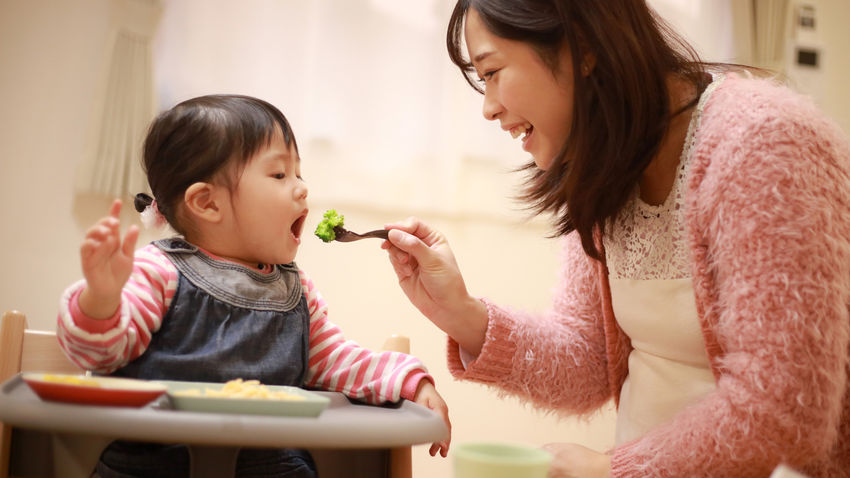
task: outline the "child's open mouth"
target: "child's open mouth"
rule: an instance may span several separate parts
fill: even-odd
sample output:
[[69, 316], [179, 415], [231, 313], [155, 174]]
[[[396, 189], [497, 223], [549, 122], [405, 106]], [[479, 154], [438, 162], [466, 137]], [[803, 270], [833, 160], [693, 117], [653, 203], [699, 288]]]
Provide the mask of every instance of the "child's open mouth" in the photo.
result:
[[306, 220], [306, 214], [300, 217], [293, 223], [291, 227], [291, 231], [293, 235], [296, 239], [300, 239], [301, 234]]

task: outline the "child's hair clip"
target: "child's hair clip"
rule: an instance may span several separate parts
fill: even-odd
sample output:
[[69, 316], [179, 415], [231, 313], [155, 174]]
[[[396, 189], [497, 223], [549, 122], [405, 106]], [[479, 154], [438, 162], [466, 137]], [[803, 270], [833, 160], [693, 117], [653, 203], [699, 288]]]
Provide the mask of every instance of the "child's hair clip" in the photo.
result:
[[159, 229], [168, 224], [167, 220], [161, 213], [158, 208], [156, 200], [149, 195], [144, 193], [139, 193], [134, 198], [134, 207], [140, 214], [141, 221], [146, 229]]

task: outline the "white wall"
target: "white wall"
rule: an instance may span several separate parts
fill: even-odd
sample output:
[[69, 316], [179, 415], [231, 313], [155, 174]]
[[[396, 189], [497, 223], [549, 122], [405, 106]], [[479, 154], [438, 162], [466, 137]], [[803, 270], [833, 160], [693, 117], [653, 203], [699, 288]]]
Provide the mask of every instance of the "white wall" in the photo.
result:
[[734, 2], [745, 3], [738, 0], [648, 0], [649, 4], [696, 49], [701, 58], [708, 61], [727, 62], [736, 61], [740, 54], [738, 45], [733, 37], [735, 24], [732, 20]]
[[76, 258], [82, 233], [97, 213], [86, 207], [89, 201], [72, 196], [72, 180], [75, 168], [85, 149], [86, 125], [92, 120], [95, 86], [99, 81], [107, 53], [104, 48], [110, 29], [108, 0], [32, 1], [3, 0], [0, 4], [0, 144], [0, 221], [4, 230], [2, 256], [5, 272], [0, 280], [0, 309], [19, 308], [31, 314], [33, 325], [44, 328], [51, 327], [59, 294], [72, 278], [80, 274]]
[[[441, 29], [447, 18], [448, 0], [433, 3], [439, 33], [429, 32], [427, 23], [399, 28], [383, 25], [382, 35], [404, 35], [410, 28], [418, 32], [404, 44], [429, 57], [427, 66], [409, 62], [382, 64], [371, 56], [397, 54], [390, 44], [376, 50], [348, 48], [346, 69], [303, 63], [305, 57], [296, 55], [301, 43], [281, 45], [279, 56], [316, 74], [308, 79], [295, 76], [278, 90], [261, 81], [264, 76], [279, 81], [296, 74], [269, 61], [264, 69], [224, 73], [213, 68], [216, 64], [245, 61], [246, 54], [268, 55], [274, 38], [247, 39], [232, 25], [223, 25], [215, 57], [205, 50], [204, 12], [195, 0], [169, 0], [175, 11], [163, 15], [163, 28], [195, 32], [170, 45], [164, 59], [170, 71], [157, 71], [160, 82], [171, 73], [170, 89], [161, 92], [162, 103], [218, 89], [270, 97], [292, 120], [304, 158], [304, 172], [309, 181], [312, 213], [308, 227], [314, 227], [324, 208], [343, 210], [352, 229], [368, 229], [416, 213], [447, 232], [472, 292], [508, 304], [540, 311], [546, 307], [555, 275], [555, 243], [543, 238], [548, 231], [540, 221], [525, 223], [509, 198], [520, 178], [505, 171], [526, 159], [517, 146], [493, 124], [481, 121], [479, 97], [468, 89], [444, 56]], [[18, 308], [29, 314], [31, 327], [53, 329], [58, 298], [64, 287], [79, 278], [78, 247], [87, 227], [106, 210], [111, 199], [75, 197], [71, 186], [77, 165], [87, 152], [96, 94], [103, 80], [111, 30], [111, 0], [1, 0], [0, 11], [0, 218], [4, 231], [0, 252], [6, 273], [0, 276], [0, 309]], [[391, 332], [411, 336], [413, 352], [427, 363], [451, 409], [455, 442], [484, 438], [538, 444], [554, 441], [575, 441], [602, 451], [612, 444], [613, 414], [609, 409], [590, 421], [555, 419], [476, 384], [455, 382], [445, 369], [445, 337], [413, 309], [400, 292], [388, 262], [376, 242], [325, 244], [307, 237], [297, 260], [312, 276], [330, 304], [332, 318], [354, 340], [376, 349]], [[826, 84], [827, 108], [846, 128], [850, 123], [846, 79], [850, 73], [848, 61], [837, 53]], [[838, 52], [846, 44], [850, 7], [844, 0], [821, 0], [824, 38]], [[450, 476], [450, 461], [429, 457], [425, 445], [414, 450], [414, 467], [419, 477]], [[348, 133], [359, 117], [349, 111], [338, 128], [320, 118], [351, 109], [362, 114], [378, 112], [390, 119], [372, 116], [385, 130]], [[254, 0], [239, 4], [264, 7], [251, 31], [266, 31], [275, 24], [270, 13], [282, 2]], [[366, 84], [372, 70], [377, 81], [389, 81], [387, 102], [403, 107], [369, 109], [376, 86]], [[235, 19], [251, 22], [259, 14], [220, 0], [208, 0]], [[690, 32], [705, 52], [716, 29], [709, 25]], [[313, 0], [305, 15], [319, 15], [331, 0]], [[323, 86], [304, 98], [297, 86], [320, 80]], [[381, 17], [391, 22], [394, 12], [370, 9], [373, 28]], [[349, 149], [346, 142], [361, 136], [376, 144]], [[370, 153], [382, 155], [377, 168], [362, 162]], [[348, 17], [331, 16], [337, 28], [345, 26]], [[386, 2], [350, 0], [363, 8]], [[306, 27], [292, 18], [280, 22], [292, 28]], [[333, 52], [328, 43], [317, 44], [324, 56]], [[437, 43], [429, 55], [426, 44], [431, 37]], [[345, 83], [347, 69], [356, 83]], [[136, 221], [128, 209], [124, 220]]]
[[[844, 131], [850, 133], [850, 79], [847, 74], [850, 70], [850, 55], [847, 50], [847, 46], [850, 42], [850, 31], [847, 24], [850, 19], [850, 0], [790, 0], [789, 5], [789, 26], [786, 34], [788, 57], [785, 68], [791, 83], [801, 91], [813, 97], [816, 103], [842, 127]], [[796, 45], [807, 47], [815, 47], [821, 54], [820, 64], [818, 68], [795, 66], [793, 60], [793, 53]], [[810, 32], [799, 31], [792, 21], [797, 8], [802, 5], [814, 6], [816, 29]]]

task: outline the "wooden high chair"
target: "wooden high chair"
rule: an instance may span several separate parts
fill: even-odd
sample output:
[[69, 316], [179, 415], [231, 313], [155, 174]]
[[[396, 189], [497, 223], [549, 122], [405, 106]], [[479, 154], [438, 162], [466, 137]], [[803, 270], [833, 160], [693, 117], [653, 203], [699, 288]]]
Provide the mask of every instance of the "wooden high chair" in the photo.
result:
[[[28, 329], [25, 314], [14, 310], [4, 313], [0, 322], [0, 384], [19, 372], [44, 372], [78, 374], [84, 372], [68, 359], [59, 346], [55, 332]], [[57, 447], [44, 432], [15, 429], [14, 434], [11, 426], [0, 422], [0, 478], [47, 477], [51, 476]], [[322, 478], [350, 475], [351, 469], [345, 469], [344, 463], [351, 463], [357, 450], [322, 450], [312, 450]], [[394, 478], [412, 478], [411, 447], [401, 447], [389, 451], [387, 459], [387, 476]], [[383, 346], [387, 350], [409, 353], [409, 340], [404, 337], [392, 336]], [[73, 453], [73, 450], [59, 450], [58, 453]]]
[[[0, 324], [0, 382], [4, 382], [18, 372], [37, 371], [77, 374], [84, 372], [67, 358], [59, 346], [55, 332], [50, 332], [27, 329], [25, 315], [20, 312], [12, 310], [3, 314]], [[12, 427], [0, 422], [0, 478], [9, 478], [11, 453]]]

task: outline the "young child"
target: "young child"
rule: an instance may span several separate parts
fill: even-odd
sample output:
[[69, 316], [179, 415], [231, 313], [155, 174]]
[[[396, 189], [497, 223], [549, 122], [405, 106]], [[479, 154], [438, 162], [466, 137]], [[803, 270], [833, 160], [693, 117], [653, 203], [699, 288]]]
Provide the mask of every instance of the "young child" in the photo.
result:
[[[131, 225], [122, 241], [119, 230], [120, 200], [115, 200], [108, 214], [89, 229], [80, 250], [84, 278], [63, 293], [58, 320], [58, 340], [68, 356], [81, 367], [101, 373], [134, 378], [221, 382], [237, 378], [256, 379], [265, 384], [301, 386], [341, 392], [350, 397], [374, 404], [410, 399], [440, 413], [448, 424], [448, 411], [423, 364], [412, 356], [394, 352], [374, 353], [344, 339], [338, 327], [328, 321], [326, 304], [310, 279], [294, 263], [308, 212], [306, 184], [301, 177], [297, 145], [288, 121], [278, 109], [262, 100], [244, 96], [218, 95], [193, 98], [159, 115], [151, 126], [144, 147], [144, 165], [154, 198], [138, 195], [135, 208], [172, 226], [181, 236], [153, 242], [133, 253], [140, 229]], [[187, 476], [189, 467], [187, 447], [118, 441], [110, 444], [101, 457], [97, 470], [103, 478], [135, 476]], [[242, 450], [238, 458], [237, 476], [315, 477], [315, 466], [306, 450]], [[447, 455], [448, 440], [431, 446], [431, 455]]]

